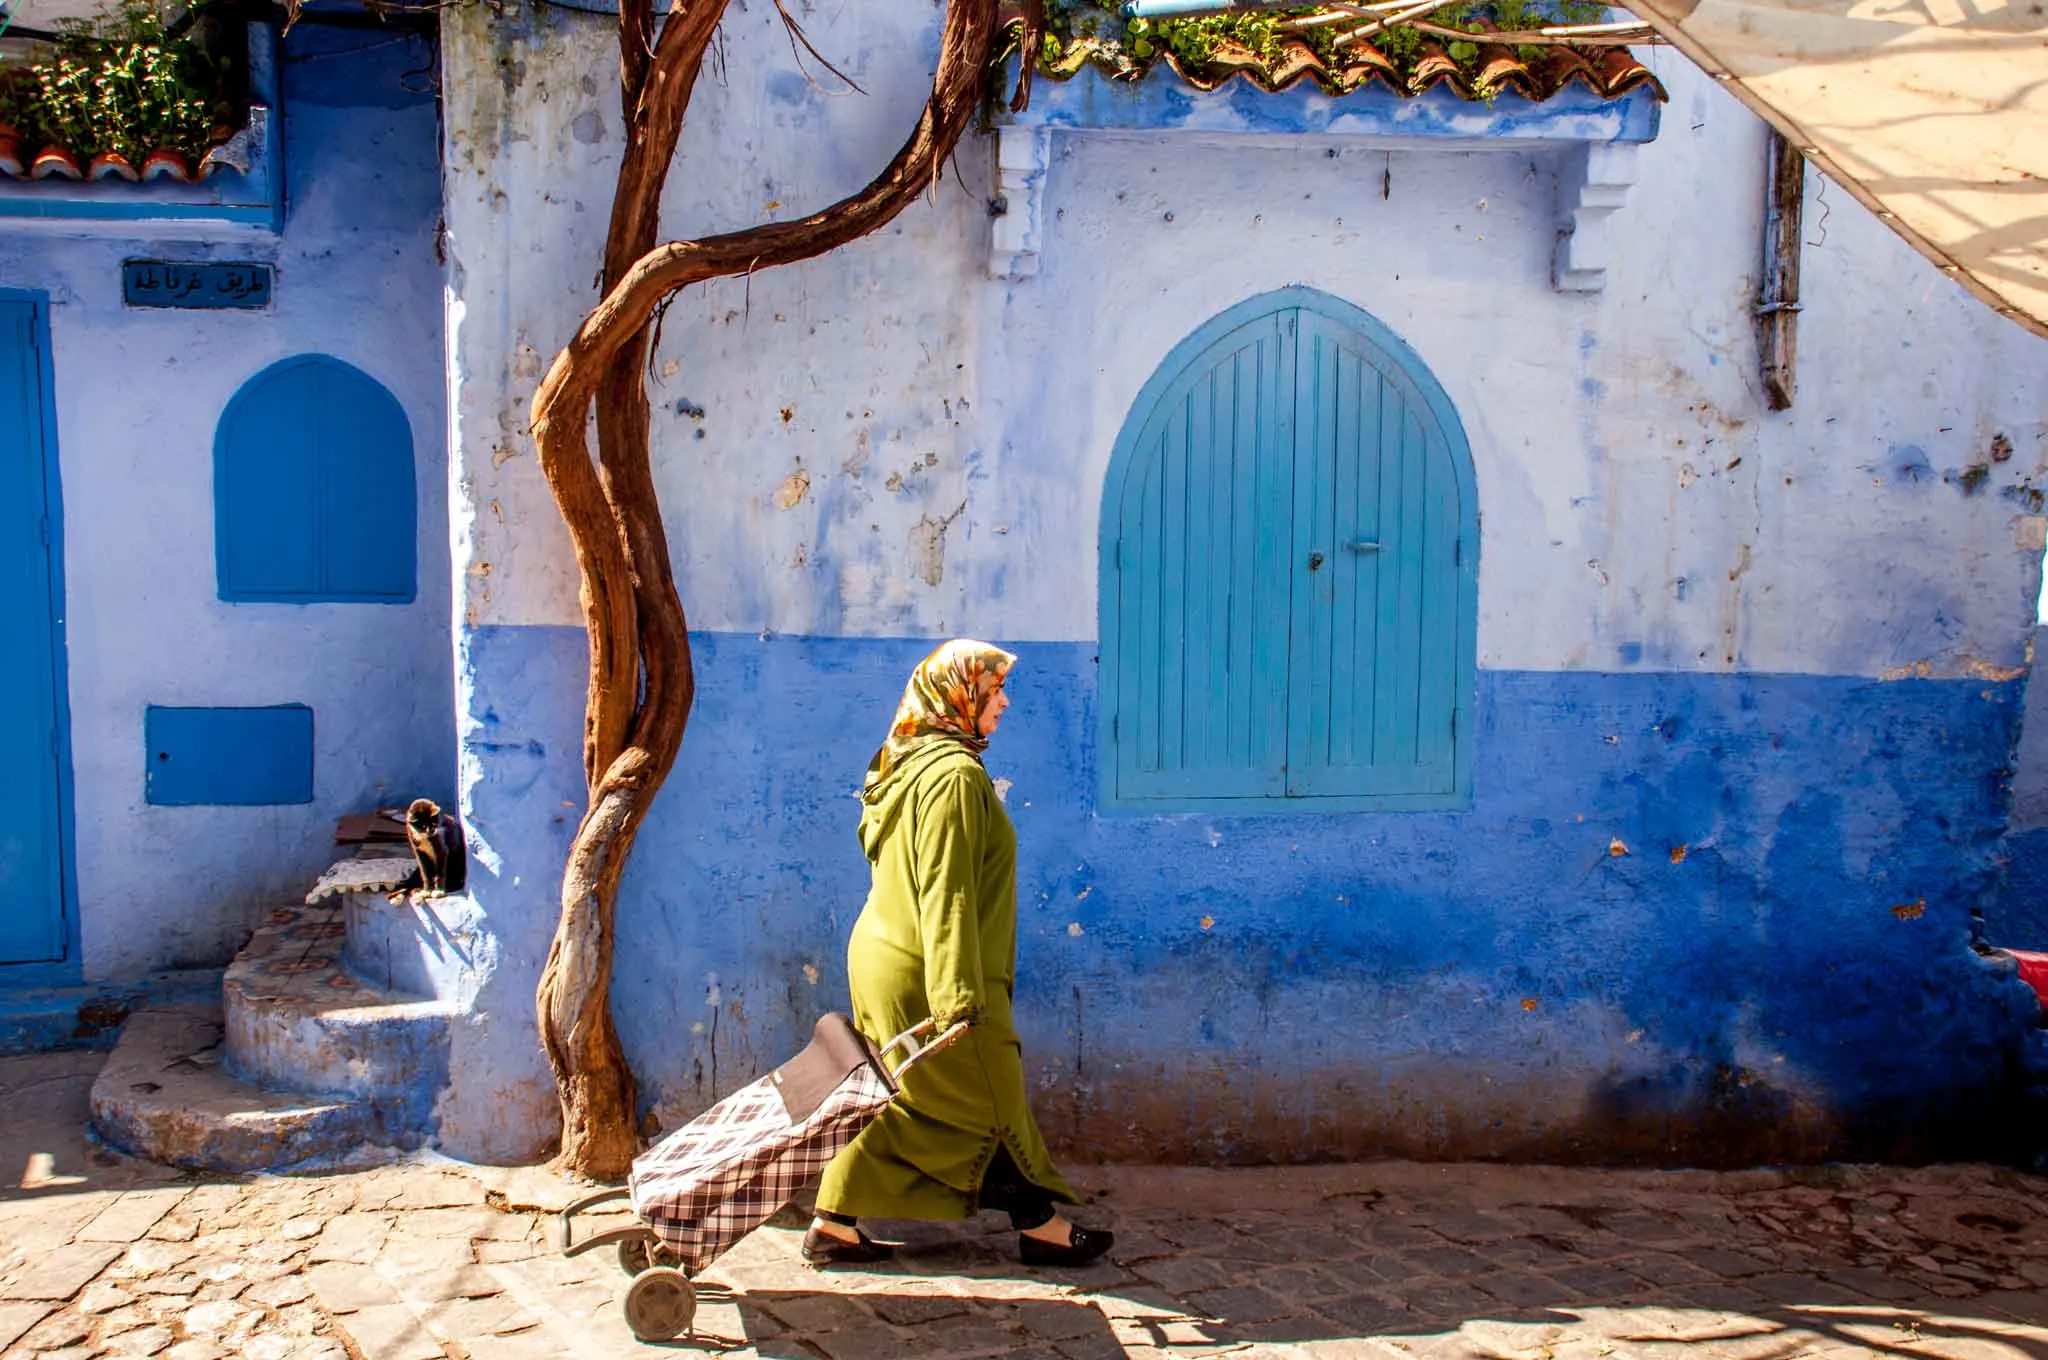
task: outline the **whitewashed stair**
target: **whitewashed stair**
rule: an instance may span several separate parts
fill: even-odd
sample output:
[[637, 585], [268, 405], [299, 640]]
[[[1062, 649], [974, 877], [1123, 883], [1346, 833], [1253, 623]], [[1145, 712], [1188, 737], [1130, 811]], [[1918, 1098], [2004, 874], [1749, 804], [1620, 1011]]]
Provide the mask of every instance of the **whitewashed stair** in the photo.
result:
[[216, 1171], [279, 1170], [370, 1161], [422, 1143], [430, 1130], [433, 1100], [445, 1084], [450, 1004], [370, 987], [348, 970], [343, 909], [333, 906], [280, 908], [272, 912], [226, 971], [221, 1007], [145, 1010], [130, 1017], [92, 1092], [93, 1123], [104, 1141], [130, 1152], [169, 1164]]

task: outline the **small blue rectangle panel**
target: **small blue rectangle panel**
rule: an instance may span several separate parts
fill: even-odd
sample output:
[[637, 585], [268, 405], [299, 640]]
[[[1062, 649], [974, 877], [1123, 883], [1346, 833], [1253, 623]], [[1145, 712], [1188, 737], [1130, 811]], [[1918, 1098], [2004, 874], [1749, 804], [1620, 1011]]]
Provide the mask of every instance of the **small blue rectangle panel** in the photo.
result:
[[123, 301], [130, 307], [194, 309], [260, 309], [268, 306], [272, 296], [273, 273], [271, 265], [253, 263], [189, 262], [133, 260], [122, 263]]
[[148, 707], [146, 717], [146, 803], [161, 806], [237, 806], [307, 804], [314, 799], [314, 712], [309, 706], [295, 705], [249, 708]]

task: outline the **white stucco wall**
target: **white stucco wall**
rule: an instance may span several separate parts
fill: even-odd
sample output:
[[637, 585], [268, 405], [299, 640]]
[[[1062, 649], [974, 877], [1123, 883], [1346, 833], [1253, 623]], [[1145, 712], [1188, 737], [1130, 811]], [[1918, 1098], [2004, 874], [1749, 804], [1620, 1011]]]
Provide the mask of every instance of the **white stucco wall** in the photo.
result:
[[[1764, 411], [1749, 313], [1760, 251], [1763, 126], [1672, 52], [1649, 54], [1673, 95], [1615, 231], [1621, 243], [1606, 291], [1575, 297], [1550, 286], [1558, 158], [1517, 152], [1375, 151], [1193, 145], [1172, 136], [1055, 135], [1039, 278], [1008, 284], [985, 277], [989, 139], [970, 134], [954, 175], [886, 232], [823, 260], [692, 290], [669, 312], [655, 366], [656, 458], [685, 600], [696, 628], [827, 634], [975, 633], [1037, 640], [1093, 637], [1096, 514], [1110, 447], [1138, 389], [1177, 340], [1233, 301], [1293, 282], [1322, 288], [1372, 311], [1414, 347], [1454, 398], [1473, 444], [1483, 513], [1480, 664], [1525, 669], [1667, 668], [1857, 674], [2001, 674], [2020, 664], [2037, 585], [2041, 522], [2024, 492], [2048, 467], [2048, 346], [1976, 305], [1838, 190], [1810, 180], [1797, 408]], [[450, 232], [461, 284], [456, 345], [464, 481], [477, 503], [466, 613], [474, 623], [577, 623], [574, 570], [522, 426], [539, 371], [586, 310], [619, 144], [605, 20], [549, 9], [537, 33], [509, 41], [519, 81], [450, 84]], [[727, 76], [699, 88], [665, 209], [669, 234], [732, 228], [821, 205], [885, 162], [923, 99], [936, 16], [911, 12], [818, 14], [809, 31], [871, 94], [817, 89], [795, 74], [775, 15], [734, 10], [728, 21]], [[1973, 492], [1956, 478], [1982, 462], [1990, 477]], [[2014, 454], [1988, 462], [1999, 433]]]
[[[439, 267], [434, 257], [436, 157], [433, 107], [414, 101], [408, 109], [304, 104], [289, 113], [291, 210], [283, 237], [235, 229], [11, 221], [0, 237], [0, 285], [48, 294], [62, 487], [77, 892], [86, 980], [132, 977], [157, 968], [223, 964], [268, 905], [299, 899], [331, 858], [334, 817], [396, 798], [453, 796]], [[217, 599], [213, 534], [213, 437], [222, 409], [243, 382], [276, 360], [309, 351], [330, 354], [366, 371], [398, 397], [412, 426], [419, 494], [418, 597], [411, 605], [229, 605]], [[315, 802], [298, 807], [151, 807], [144, 802], [144, 712], [148, 705], [243, 706], [297, 702], [315, 709]], [[273, 308], [262, 312], [135, 310], [122, 306], [120, 262], [132, 258], [263, 260], [277, 267]]]

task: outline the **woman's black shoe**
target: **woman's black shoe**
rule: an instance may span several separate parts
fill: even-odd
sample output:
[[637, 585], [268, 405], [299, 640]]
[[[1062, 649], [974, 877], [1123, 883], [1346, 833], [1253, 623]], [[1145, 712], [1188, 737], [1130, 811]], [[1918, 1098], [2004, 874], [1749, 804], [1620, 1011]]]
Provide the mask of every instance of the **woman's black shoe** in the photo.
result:
[[1019, 1236], [1019, 1252], [1022, 1263], [1029, 1266], [1076, 1267], [1092, 1263], [1110, 1250], [1114, 1243], [1113, 1232], [1073, 1226], [1069, 1244], [1062, 1245], [1024, 1234]]
[[849, 1242], [823, 1231], [814, 1225], [806, 1231], [802, 1246], [802, 1258], [806, 1263], [816, 1267], [843, 1265], [869, 1265], [894, 1259], [894, 1246], [874, 1241], [857, 1227], [858, 1242]]

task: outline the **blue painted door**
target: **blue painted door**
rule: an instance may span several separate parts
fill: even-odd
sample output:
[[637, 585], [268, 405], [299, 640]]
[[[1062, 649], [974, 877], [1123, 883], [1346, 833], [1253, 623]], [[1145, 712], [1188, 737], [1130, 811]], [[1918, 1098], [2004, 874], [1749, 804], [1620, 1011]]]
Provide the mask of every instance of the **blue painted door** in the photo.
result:
[[1476, 515], [1469, 459], [1447, 399], [1408, 348], [1365, 314], [1305, 289], [1235, 307], [1182, 344], [1141, 396], [1119, 441], [1105, 493], [1102, 628], [1105, 787], [1109, 801], [1157, 807], [1238, 806], [1449, 807], [1462, 797], [1470, 750], [1457, 731], [1472, 688]]
[[1295, 401], [1300, 417], [1295, 443], [1293, 647], [1296, 664], [1290, 668], [1288, 792], [1308, 796], [1388, 795], [1450, 792], [1454, 781], [1457, 589], [1459, 542], [1458, 486], [1450, 451], [1409, 375], [1360, 335], [1325, 316], [1302, 312], [1297, 350]]
[[1116, 787], [1122, 796], [1143, 799], [1197, 797], [1251, 798], [1281, 796], [1286, 788], [1290, 525], [1295, 387], [1293, 315], [1274, 312], [1226, 333], [1195, 358], [1157, 401], [1140, 432], [1120, 508], [1121, 528], [1113, 566], [1116, 636], [1104, 639], [1117, 664], [1104, 680], [1119, 687], [1113, 708]]
[[42, 321], [37, 304], [0, 298], [0, 499], [0, 964], [58, 961], [65, 953], [64, 828], [59, 712], [62, 677], [52, 559], [54, 505], [42, 360]]
[[388, 390], [364, 372], [326, 355], [301, 355], [276, 363], [251, 379], [232, 397], [215, 434], [216, 560], [219, 597], [229, 602], [412, 602], [416, 593], [416, 499], [412, 433], [402, 406]]

